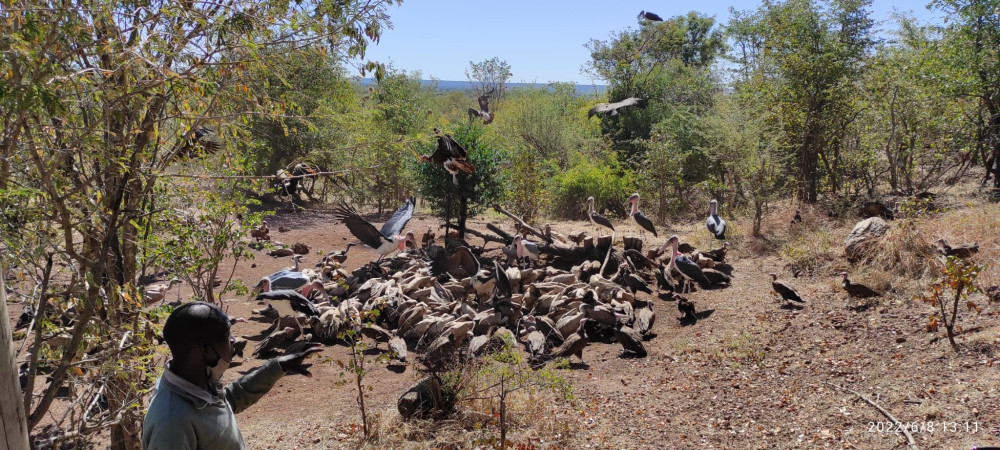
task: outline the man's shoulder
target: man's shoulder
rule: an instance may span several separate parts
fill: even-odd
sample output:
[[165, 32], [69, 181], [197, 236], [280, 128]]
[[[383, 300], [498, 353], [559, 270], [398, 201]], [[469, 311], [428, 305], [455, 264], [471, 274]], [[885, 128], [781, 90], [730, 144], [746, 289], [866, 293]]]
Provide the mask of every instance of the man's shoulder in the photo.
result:
[[190, 417], [186, 413], [195, 410], [194, 400], [185, 395], [167, 382], [161, 380], [150, 402], [149, 408], [146, 414], [147, 418], [163, 416], [167, 420], [173, 420], [180, 417]]

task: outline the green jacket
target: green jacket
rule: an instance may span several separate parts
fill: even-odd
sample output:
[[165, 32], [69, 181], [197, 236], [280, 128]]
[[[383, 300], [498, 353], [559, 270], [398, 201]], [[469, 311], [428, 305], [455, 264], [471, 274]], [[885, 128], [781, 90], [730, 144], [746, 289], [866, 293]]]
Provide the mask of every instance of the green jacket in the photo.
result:
[[222, 397], [215, 396], [181, 378], [167, 369], [158, 381], [143, 424], [142, 440], [143, 448], [147, 450], [225, 450], [246, 448], [234, 415], [246, 409], [265, 395], [284, 374], [277, 361], [271, 360], [225, 387]]

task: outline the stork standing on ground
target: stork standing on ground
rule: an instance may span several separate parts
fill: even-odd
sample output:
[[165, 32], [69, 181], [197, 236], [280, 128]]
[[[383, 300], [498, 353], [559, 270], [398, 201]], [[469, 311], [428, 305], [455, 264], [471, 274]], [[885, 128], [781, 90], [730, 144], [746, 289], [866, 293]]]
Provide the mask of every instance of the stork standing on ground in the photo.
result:
[[468, 155], [466, 149], [453, 139], [451, 135], [447, 134], [442, 134], [439, 129], [434, 128], [434, 132], [437, 136], [438, 144], [437, 148], [432, 155], [417, 155], [414, 151], [414, 154], [420, 161], [433, 163], [442, 165], [447, 172], [453, 176], [453, 183], [458, 186], [457, 175], [460, 171], [470, 173], [475, 173], [475, 167], [467, 161]]
[[[675, 235], [668, 240], [672, 247], [672, 251], [670, 264], [671, 270], [676, 268], [681, 275], [688, 280], [694, 281], [703, 286], [712, 285], [699, 266], [678, 251], [679, 237]], [[688, 287], [687, 282], [684, 287]]]
[[626, 204], [631, 202], [631, 209], [629, 214], [635, 224], [640, 227], [640, 235], [642, 235], [644, 230], [651, 232], [654, 236], [658, 236], [652, 220], [650, 219], [638, 209], [639, 193], [635, 193], [629, 197]]
[[415, 242], [415, 237], [412, 232], [408, 232], [404, 235], [399, 234], [411, 218], [415, 207], [415, 198], [411, 197], [404, 203], [382, 227], [380, 231], [373, 225], [362, 218], [354, 208], [346, 204], [338, 205], [334, 211], [334, 217], [346, 224], [351, 233], [364, 244], [374, 249], [379, 255], [379, 261], [385, 256], [394, 252], [405, 250], [407, 241]]
[[708, 230], [714, 238], [721, 240], [725, 240], [726, 222], [718, 216], [718, 204], [717, 200], [713, 199], [710, 202], [709, 215], [706, 220], [706, 226]]
[[300, 270], [300, 262], [304, 259], [304, 255], [293, 255], [294, 267], [281, 270], [261, 278], [257, 286], [260, 292], [268, 292], [274, 290], [295, 290], [300, 288], [309, 284], [311, 280], [307, 275]]
[[594, 204], [595, 200], [593, 196], [592, 196], [587, 199], [588, 213], [588, 217], [592, 225], [596, 227], [600, 231], [600, 227], [610, 228], [614, 232], [614, 228], [611, 222], [607, 218], [602, 215], [595, 212]]

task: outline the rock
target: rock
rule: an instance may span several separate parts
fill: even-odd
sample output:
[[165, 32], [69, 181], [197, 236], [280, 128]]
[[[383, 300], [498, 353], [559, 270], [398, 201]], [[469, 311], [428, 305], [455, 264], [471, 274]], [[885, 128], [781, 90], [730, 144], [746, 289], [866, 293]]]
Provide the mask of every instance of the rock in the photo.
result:
[[845, 242], [845, 251], [849, 259], [856, 259], [873, 240], [879, 238], [887, 233], [889, 226], [881, 217], [872, 217], [859, 222], [855, 225]]
[[401, 416], [405, 421], [414, 418], [424, 418], [439, 410], [441, 402], [441, 394], [440, 383], [434, 377], [426, 377], [414, 385], [403, 394], [399, 399], [397, 403], [397, 408]]

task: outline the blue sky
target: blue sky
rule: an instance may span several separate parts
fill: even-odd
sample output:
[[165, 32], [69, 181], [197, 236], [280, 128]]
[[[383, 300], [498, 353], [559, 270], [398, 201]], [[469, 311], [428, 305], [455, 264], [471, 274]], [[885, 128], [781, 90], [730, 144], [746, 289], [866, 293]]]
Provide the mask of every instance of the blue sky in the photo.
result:
[[[402, 5], [389, 10], [394, 29], [385, 30], [379, 44], [369, 46], [366, 58], [392, 64], [397, 70], [420, 71], [424, 79], [466, 80], [465, 71], [470, 62], [498, 57], [511, 65], [513, 82], [534, 82], [567, 81], [586, 84], [593, 83], [580, 69], [589, 59], [589, 53], [584, 45], [591, 39], [607, 40], [612, 32], [630, 27], [637, 28], [637, 16], [640, 10], [648, 10], [666, 18], [693, 10], [715, 17], [717, 22], [727, 23], [731, 6], [739, 10], [750, 10], [759, 8], [760, 0], [704, 0], [694, 3], [617, 0], [593, 1], [533, 0], [505, 0], [488, 2], [479, 0], [404, 0]], [[940, 22], [940, 12], [926, 10], [927, 0], [874, 0], [871, 10], [876, 21], [888, 21], [892, 10], [911, 11], [915, 17], [924, 22]]]

